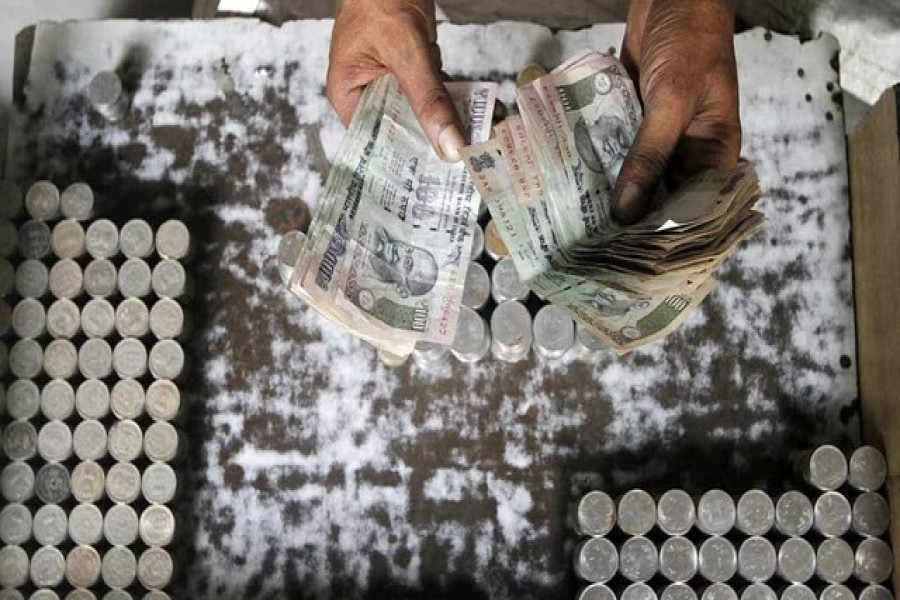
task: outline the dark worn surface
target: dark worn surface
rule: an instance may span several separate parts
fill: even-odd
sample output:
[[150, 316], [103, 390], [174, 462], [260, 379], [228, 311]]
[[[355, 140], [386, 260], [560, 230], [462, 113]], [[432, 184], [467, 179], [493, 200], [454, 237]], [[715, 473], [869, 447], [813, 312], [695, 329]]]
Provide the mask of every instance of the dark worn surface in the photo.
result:
[[[23, 183], [47, 176], [60, 185], [84, 179], [105, 199], [103, 214], [121, 222], [134, 215], [156, 222], [175, 214], [187, 219], [200, 249], [192, 268], [197, 281], [192, 387], [197, 397], [185, 426], [192, 443], [179, 516], [183, 539], [177, 597], [555, 598], [575, 595], [569, 555], [575, 537], [566, 516], [578, 494], [594, 486], [616, 493], [635, 484], [656, 493], [674, 484], [695, 492], [714, 485], [737, 493], [755, 484], [777, 492], [791, 481], [789, 454], [823, 438], [845, 443], [856, 437], [854, 355], [844, 151], [840, 110], [825, 85], [836, 86], [828, 39], [806, 45], [752, 31], [738, 39], [746, 155], [758, 163], [770, 223], [723, 267], [719, 287], [677, 334], [621, 359], [611, 355], [594, 364], [525, 362], [514, 367], [489, 360], [471, 367], [450, 362], [437, 374], [425, 374], [409, 364], [393, 372], [381, 366], [370, 349], [333, 329], [283, 290], [272, 260], [279, 234], [307, 225], [342, 130], [322, 98], [329, 23], [307, 22], [276, 29], [246, 21], [216, 23], [71, 25], [38, 31], [25, 102], [21, 104], [8, 171]], [[499, 25], [484, 27], [444, 27], [440, 32], [450, 73], [508, 82], [533, 53], [549, 62], [586, 45], [615, 46], [622, 30], [614, 27], [557, 36], [531, 26]], [[91, 112], [82, 91], [94, 72], [117, 66], [135, 96], [127, 119], [109, 124]]]

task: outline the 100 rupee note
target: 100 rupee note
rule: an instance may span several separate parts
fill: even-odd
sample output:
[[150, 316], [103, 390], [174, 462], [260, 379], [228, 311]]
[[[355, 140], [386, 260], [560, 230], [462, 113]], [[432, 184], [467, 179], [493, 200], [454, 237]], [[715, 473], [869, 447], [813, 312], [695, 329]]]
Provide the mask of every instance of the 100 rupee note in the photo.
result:
[[[322, 201], [291, 279], [291, 289], [330, 320], [379, 347], [398, 354], [408, 353], [419, 340], [449, 344], [454, 336], [479, 202], [463, 165], [444, 162], [434, 154], [395, 78], [389, 74], [373, 82], [364, 92], [325, 186]], [[450, 83], [447, 87], [465, 126], [470, 144], [488, 139], [496, 93], [495, 83]]]

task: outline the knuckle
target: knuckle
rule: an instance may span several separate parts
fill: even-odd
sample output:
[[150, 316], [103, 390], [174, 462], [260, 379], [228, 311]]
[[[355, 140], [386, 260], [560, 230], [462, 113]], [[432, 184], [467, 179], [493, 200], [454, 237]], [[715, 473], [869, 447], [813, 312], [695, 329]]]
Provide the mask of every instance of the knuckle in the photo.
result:
[[738, 118], [728, 118], [716, 120], [708, 124], [707, 138], [715, 141], [722, 150], [723, 158], [727, 158], [736, 159], [739, 153], [742, 137], [742, 130], [740, 122]]
[[731, 142], [739, 146], [742, 139], [742, 127], [739, 118], [736, 118], [726, 123], [723, 132], [723, 139]]
[[449, 103], [449, 99], [442, 87], [438, 86], [430, 86], [413, 99], [413, 103], [424, 120], [431, 120], [442, 115], [447, 109]]
[[654, 147], [642, 147], [633, 150], [628, 157], [629, 168], [631, 172], [643, 178], [654, 178], [660, 176], [664, 171], [668, 162], [668, 158], [664, 152]]
[[738, 121], [723, 124], [722, 130], [719, 136], [727, 150], [736, 158], [739, 153], [742, 140], [742, 129], [740, 123]]
[[670, 122], [679, 124], [682, 128], [686, 127], [692, 118], [698, 112], [699, 100], [697, 92], [689, 88], [683, 87], [679, 84], [655, 86], [645, 99], [646, 111], [645, 117], [656, 117], [660, 119], [664, 118]]

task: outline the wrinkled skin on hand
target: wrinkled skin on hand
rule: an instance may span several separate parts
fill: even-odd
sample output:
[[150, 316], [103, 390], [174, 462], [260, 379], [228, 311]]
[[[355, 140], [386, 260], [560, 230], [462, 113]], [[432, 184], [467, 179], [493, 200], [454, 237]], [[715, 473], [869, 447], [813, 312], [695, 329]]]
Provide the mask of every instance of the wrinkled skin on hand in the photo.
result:
[[734, 10], [731, 0], [632, 0], [623, 45], [622, 60], [638, 87], [644, 107], [644, 120], [620, 172], [614, 193], [613, 214], [621, 224], [633, 224], [650, 211], [659, 183], [665, 178], [670, 185], [676, 186], [690, 176], [708, 168], [730, 168], [736, 164], [739, 156], [741, 135], [738, 101], [738, 86], [733, 44]]
[[[650, 210], [661, 180], [675, 186], [688, 177], [707, 168], [730, 168], [736, 164], [740, 147], [740, 129], [737, 78], [733, 46], [733, 0], [632, 0], [621, 59], [637, 84], [644, 106], [644, 121], [621, 169], [614, 194], [613, 215], [623, 224], [635, 223]], [[345, 126], [350, 122], [365, 86], [380, 75], [390, 72], [396, 76], [435, 151], [446, 160], [458, 160], [458, 149], [464, 145], [458, 116], [442, 83], [440, 51], [437, 45], [434, 0], [343, 0], [339, 7], [333, 30], [327, 84], [328, 97]]]
[[458, 116], [442, 81], [440, 49], [437, 44], [434, 0], [345, 0], [340, 3], [333, 28], [326, 88], [328, 97], [345, 126], [349, 124], [365, 86], [377, 77], [390, 72], [396, 76], [401, 89], [407, 97], [428, 139], [439, 156], [450, 161], [459, 160], [459, 149], [465, 145]]

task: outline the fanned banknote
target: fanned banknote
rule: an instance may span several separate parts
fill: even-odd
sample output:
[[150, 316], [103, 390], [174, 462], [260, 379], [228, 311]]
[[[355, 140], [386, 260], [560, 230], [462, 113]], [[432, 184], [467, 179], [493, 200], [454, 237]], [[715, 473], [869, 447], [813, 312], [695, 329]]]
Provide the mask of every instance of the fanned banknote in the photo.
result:
[[[450, 345], [455, 333], [480, 200], [462, 163], [445, 163], [433, 152], [394, 76], [385, 74], [366, 88], [328, 176], [320, 207], [313, 220], [290, 282], [292, 291], [329, 320], [378, 347], [398, 355], [409, 354], [418, 340]], [[489, 137], [496, 94], [495, 83], [448, 83], [447, 88], [465, 127], [468, 143], [484, 142]]]
[[641, 107], [634, 86], [622, 64], [613, 56], [588, 51], [572, 58], [550, 73], [532, 80], [516, 91], [521, 116], [512, 116], [496, 127], [495, 138], [463, 150], [464, 161], [522, 277], [538, 295], [558, 305], [622, 353], [667, 335], [687, 318], [714, 287], [713, 273], [740, 242], [760, 227], [765, 217], [753, 208], [760, 192], [754, 167], [746, 162], [729, 171], [710, 171], [700, 174], [660, 201], [660, 208], [632, 226], [622, 227], [612, 219], [611, 203], [613, 187], [642, 120]]

